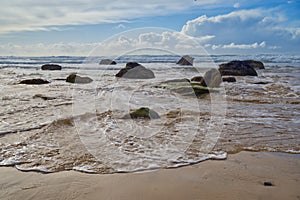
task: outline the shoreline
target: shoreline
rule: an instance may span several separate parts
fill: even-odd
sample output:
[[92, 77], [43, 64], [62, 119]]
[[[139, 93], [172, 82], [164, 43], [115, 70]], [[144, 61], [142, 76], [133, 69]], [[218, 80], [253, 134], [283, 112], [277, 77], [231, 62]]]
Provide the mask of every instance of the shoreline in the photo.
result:
[[[47, 174], [35, 172], [22, 172], [13, 167], [0, 167], [0, 174], [1, 178], [0, 183], [0, 199], [66, 199], [125, 199], [191, 199], [251, 199], [300, 199], [300, 156], [291, 154], [287, 156], [271, 152], [255, 152], [243, 151], [236, 154], [228, 154], [228, 158], [224, 160], [209, 160], [195, 164], [178, 168], [149, 170], [131, 173], [99, 174], [91, 174], [74, 171], [65, 171]], [[271, 182], [273, 186], [264, 186], [264, 182]]]

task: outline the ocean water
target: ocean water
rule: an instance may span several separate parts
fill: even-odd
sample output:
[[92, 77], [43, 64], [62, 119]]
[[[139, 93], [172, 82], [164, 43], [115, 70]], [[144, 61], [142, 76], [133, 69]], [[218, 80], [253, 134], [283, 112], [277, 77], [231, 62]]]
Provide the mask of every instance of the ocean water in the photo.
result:
[[[20, 170], [31, 171], [56, 172], [66, 170], [75, 170], [92, 173], [103, 173], [126, 172], [157, 168], [168, 168], [186, 165], [209, 159], [225, 159], [228, 153], [235, 153], [243, 150], [294, 153], [300, 153], [300, 55], [277, 55], [263, 54], [261, 55], [223, 55], [201, 56], [194, 55], [195, 59], [194, 67], [183, 67], [175, 64], [180, 57], [167, 55], [131, 55], [115, 58], [118, 64], [110, 66], [99, 65], [100, 57], [70, 57], [66, 56], [52, 57], [0, 57], [0, 166], [14, 166]], [[216, 68], [218, 64], [234, 60], [245, 60], [248, 59], [261, 60], [267, 69], [257, 70], [258, 77], [237, 77], [237, 83], [222, 83], [220, 88], [198, 98], [193, 95], [183, 95], [173, 90], [179, 83], [165, 84], [167, 80], [189, 78], [203, 74], [211, 68]], [[157, 78], [146, 80], [117, 79], [114, 75], [129, 61], [137, 61], [154, 72]], [[160, 119], [152, 120], [142, 120], [122, 119], [125, 114], [140, 107], [148, 107], [154, 110], [160, 115]], [[82, 76], [91, 77], [94, 81], [89, 84], [70, 84], [63, 80], [73, 71]], [[49, 85], [24, 85], [18, 84], [22, 79], [41, 78], [51, 81]], [[64, 68], [60, 71], [41, 71], [40, 66], [47, 63], [57, 63]], [[262, 81], [266, 84], [256, 84]]]

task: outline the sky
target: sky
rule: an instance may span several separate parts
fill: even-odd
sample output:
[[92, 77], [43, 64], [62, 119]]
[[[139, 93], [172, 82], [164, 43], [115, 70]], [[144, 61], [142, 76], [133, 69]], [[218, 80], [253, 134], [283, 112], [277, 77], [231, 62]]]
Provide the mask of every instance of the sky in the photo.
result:
[[274, 54], [281, 53], [300, 54], [300, 0], [180, 0], [92, 0], [55, 0], [51, 1], [31, 0], [0, 0], [0, 56], [52, 56], [75, 55], [87, 56], [97, 48], [99, 53], [105, 55], [111, 55], [138, 48], [149, 47], [154, 47], [182, 53], [187, 52], [191, 49], [195, 52], [201, 48], [211, 54], [259, 54], [263, 53]]

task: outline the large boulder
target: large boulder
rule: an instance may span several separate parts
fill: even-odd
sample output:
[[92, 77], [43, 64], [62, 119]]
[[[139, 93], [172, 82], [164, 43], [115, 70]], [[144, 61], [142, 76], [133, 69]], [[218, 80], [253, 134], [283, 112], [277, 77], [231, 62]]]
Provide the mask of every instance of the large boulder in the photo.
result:
[[115, 65], [118, 64], [114, 61], [110, 59], [102, 59], [99, 64], [102, 65]]
[[154, 72], [146, 68], [140, 64], [136, 62], [130, 62], [126, 64], [125, 68], [123, 68], [114, 76], [119, 77], [120, 77], [132, 79], [150, 79], [155, 78]]
[[178, 60], [176, 64], [181, 65], [188, 65], [192, 66], [193, 64], [194, 58], [193, 58], [188, 55], [185, 55], [181, 57], [180, 60]]
[[257, 76], [257, 73], [255, 69], [246, 61], [230, 61], [232, 62], [222, 64], [219, 66], [219, 70], [222, 76]]
[[128, 114], [123, 117], [125, 119], [159, 119], [160, 117], [158, 113], [153, 110], [150, 109], [146, 107], [142, 107]]
[[265, 69], [264, 64], [262, 62], [253, 60], [247, 60], [243, 61], [245, 62], [251, 66], [256, 69]]
[[49, 81], [41, 79], [26, 79], [28, 80], [23, 80], [18, 83], [20, 84], [24, 84], [35, 85], [46, 84], [50, 83]]
[[63, 68], [59, 65], [55, 64], [46, 64], [42, 65], [41, 69], [44, 70], [60, 70]]
[[87, 77], [82, 77], [74, 73], [72, 74], [71, 74], [66, 78], [66, 82], [73, 83], [77, 83], [84, 84], [89, 83], [93, 81], [91, 78]]

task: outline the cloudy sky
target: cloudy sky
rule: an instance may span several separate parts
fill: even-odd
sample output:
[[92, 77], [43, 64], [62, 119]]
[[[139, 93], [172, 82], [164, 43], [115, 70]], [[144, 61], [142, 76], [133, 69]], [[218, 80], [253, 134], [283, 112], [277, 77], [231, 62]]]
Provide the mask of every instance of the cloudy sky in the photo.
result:
[[[234, 54], [239, 53], [243, 54], [268, 53], [285, 53], [300, 54], [300, 0], [250, 0], [128, 0], [55, 0], [51, 1], [31, 0], [11, 0], [7, 1], [1, 0], [0, 14], [0, 55], [26, 55], [38, 56], [43, 55], [47, 56], [58, 55], [81, 55], [85, 56], [95, 48], [100, 46], [111, 47], [106, 53], [111, 53], [117, 49], [131, 47], [141, 47], [143, 43], [152, 46], [158, 46], [173, 49], [191, 48], [192, 44], [184, 41], [189, 38], [195, 41], [207, 51], [213, 54]], [[162, 27], [154, 29], [147, 28], [142, 31], [136, 31], [132, 39], [128, 33], [137, 28], [142, 29], [146, 27]], [[107, 40], [113, 36], [113, 40]]]

